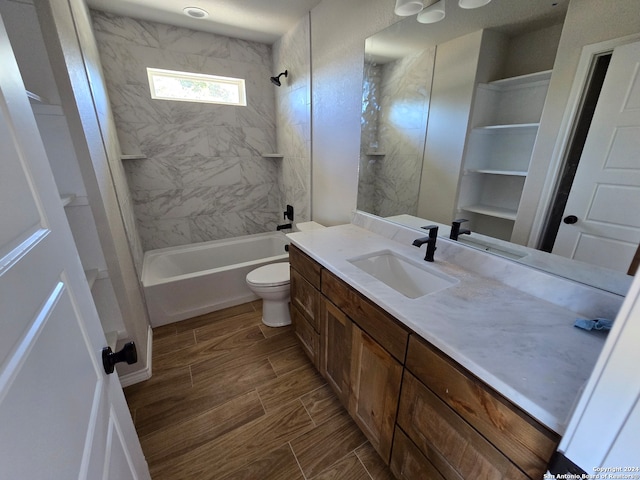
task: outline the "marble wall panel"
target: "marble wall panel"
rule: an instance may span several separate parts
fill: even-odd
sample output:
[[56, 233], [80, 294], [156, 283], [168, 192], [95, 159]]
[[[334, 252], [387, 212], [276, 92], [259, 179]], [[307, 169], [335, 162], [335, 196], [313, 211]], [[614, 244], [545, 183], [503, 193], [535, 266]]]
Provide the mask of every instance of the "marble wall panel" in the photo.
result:
[[[297, 222], [311, 219], [310, 198], [311, 169], [310, 160], [310, 57], [309, 17], [302, 19], [298, 25], [273, 46], [93, 11], [93, 20], [114, 114], [121, 147], [124, 154], [144, 154], [147, 159], [127, 161], [124, 166], [144, 250], [274, 230], [282, 221], [282, 214], [287, 203], [294, 205]], [[247, 107], [154, 100], [150, 98], [146, 67], [228, 76], [246, 79]], [[268, 77], [289, 69], [289, 77], [281, 88], [273, 87]], [[261, 158], [262, 153], [284, 152], [285, 159]], [[276, 131], [286, 132], [276, 139]], [[276, 101], [283, 107], [276, 109]]]
[[295, 211], [295, 222], [311, 221], [311, 147], [310, 130], [311, 106], [310, 81], [311, 75], [310, 52], [310, 23], [308, 17], [304, 17], [294, 28], [275, 43], [273, 47], [273, 74], [277, 75], [287, 69], [288, 73], [287, 78], [281, 77], [282, 87], [275, 87], [276, 97], [277, 151], [285, 156], [280, 161], [279, 180], [284, 205], [289, 204], [293, 206]]
[[[383, 65], [366, 64], [363, 88], [363, 104], [358, 193], [358, 209], [382, 216], [416, 212], [428, 111], [435, 49], [427, 49]], [[366, 155], [371, 151], [384, 152], [384, 156]]]

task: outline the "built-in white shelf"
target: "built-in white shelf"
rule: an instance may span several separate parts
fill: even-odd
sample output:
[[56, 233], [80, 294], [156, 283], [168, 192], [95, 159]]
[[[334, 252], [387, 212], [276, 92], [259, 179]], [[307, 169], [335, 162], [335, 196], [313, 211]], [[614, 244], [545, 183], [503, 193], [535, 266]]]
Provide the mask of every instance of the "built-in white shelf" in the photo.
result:
[[63, 207], [65, 207], [69, 205], [76, 197], [75, 194], [64, 194], [66, 195], [61, 195], [60, 197]]
[[545, 70], [547, 71], [542, 71], [498, 80], [487, 83], [480, 83], [478, 87], [487, 87], [507, 88], [521, 86], [530, 86], [538, 82], [548, 82], [551, 77], [552, 70]]
[[283, 158], [284, 156], [284, 154], [278, 153], [263, 153], [260, 155], [264, 158]]
[[90, 288], [91, 289], [95, 283], [96, 279], [98, 278], [99, 270], [97, 269], [89, 269], [85, 270], [85, 275]]
[[479, 205], [473, 205], [462, 207], [461, 210], [480, 214], [488, 216], [500, 218], [509, 220], [514, 221], [516, 220], [517, 210], [510, 209], [506, 208], [493, 206], [483, 205], [477, 204]]
[[527, 171], [511, 170], [487, 169], [468, 169], [470, 170], [465, 170], [464, 174], [483, 174], [496, 175], [511, 176], [526, 177], [528, 172]]
[[523, 130], [536, 129], [539, 127], [539, 123], [523, 123], [519, 124], [507, 124], [493, 125], [479, 126], [474, 128], [473, 131], [486, 132], [512, 131]]
[[26, 90], [26, 93], [29, 99], [34, 102], [43, 104], [47, 104], [50, 102], [46, 98], [28, 90]]
[[129, 160], [146, 159], [147, 157], [146, 155], [142, 154], [124, 154], [120, 156], [121, 160]]

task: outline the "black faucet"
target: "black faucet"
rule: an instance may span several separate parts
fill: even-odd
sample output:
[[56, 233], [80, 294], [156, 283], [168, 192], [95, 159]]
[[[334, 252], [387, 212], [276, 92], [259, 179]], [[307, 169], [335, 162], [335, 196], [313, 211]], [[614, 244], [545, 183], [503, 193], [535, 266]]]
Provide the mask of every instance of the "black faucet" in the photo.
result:
[[471, 231], [467, 229], [460, 229], [461, 223], [469, 221], [466, 219], [457, 219], [452, 222], [452, 224], [450, 232], [450, 239], [454, 240], [458, 240], [458, 236], [463, 234], [467, 234], [470, 235]]
[[438, 230], [438, 226], [432, 225], [420, 227], [429, 231], [428, 237], [419, 238], [413, 241], [413, 245], [419, 248], [422, 245], [426, 243], [427, 244], [425, 257], [424, 260], [430, 262], [434, 262], [434, 254], [437, 248], [436, 243]]
[[288, 224], [277, 225], [277, 231], [279, 231], [285, 229], [290, 229], [292, 228], [292, 224], [290, 223], [286, 223]]

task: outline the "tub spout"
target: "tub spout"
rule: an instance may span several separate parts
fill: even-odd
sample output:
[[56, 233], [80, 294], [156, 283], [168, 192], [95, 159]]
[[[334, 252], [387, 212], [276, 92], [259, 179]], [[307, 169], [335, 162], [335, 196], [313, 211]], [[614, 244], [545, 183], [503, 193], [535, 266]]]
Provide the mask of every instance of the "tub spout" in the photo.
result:
[[278, 231], [285, 229], [292, 229], [292, 225], [291, 223], [287, 223], [287, 224], [278, 225], [277, 228]]

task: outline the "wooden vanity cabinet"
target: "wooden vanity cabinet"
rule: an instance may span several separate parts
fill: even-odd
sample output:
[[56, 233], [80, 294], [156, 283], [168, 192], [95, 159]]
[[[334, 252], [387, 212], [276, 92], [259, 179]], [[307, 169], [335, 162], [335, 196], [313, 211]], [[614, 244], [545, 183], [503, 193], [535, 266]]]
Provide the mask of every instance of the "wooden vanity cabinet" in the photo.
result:
[[421, 480], [507, 479], [512, 480], [541, 479], [560, 438], [402, 324], [382, 309], [292, 245], [290, 249], [291, 277], [291, 307], [294, 329], [305, 350], [357, 424], [398, 479]]
[[403, 473], [416, 462], [423, 462], [437, 469], [445, 479], [487, 478], [524, 480], [542, 478], [559, 440], [558, 435], [542, 426], [520, 409], [416, 335], [410, 336], [397, 421], [396, 439], [399, 431], [418, 449], [407, 448], [402, 442], [394, 445], [391, 463], [392, 472], [400, 478], [409, 478]]
[[294, 331], [299, 339], [304, 350], [316, 367], [320, 369], [320, 347], [319, 324], [321, 295], [319, 290], [320, 286], [320, 265], [298, 249], [294, 245], [290, 245], [289, 251], [290, 271], [290, 278], [291, 318]]
[[352, 417], [385, 462], [389, 463], [402, 377], [402, 363], [406, 354], [409, 331], [403, 327], [392, 317], [327, 270], [322, 270], [321, 280], [324, 310], [321, 331], [322, 373], [338, 394]]

